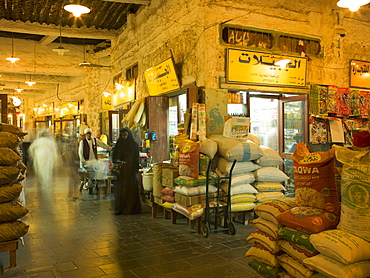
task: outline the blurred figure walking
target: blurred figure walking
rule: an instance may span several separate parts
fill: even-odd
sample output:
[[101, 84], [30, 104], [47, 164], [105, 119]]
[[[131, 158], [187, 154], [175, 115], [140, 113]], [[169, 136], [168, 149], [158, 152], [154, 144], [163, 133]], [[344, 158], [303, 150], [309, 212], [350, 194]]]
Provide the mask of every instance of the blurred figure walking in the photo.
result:
[[46, 129], [42, 129], [37, 133], [37, 138], [30, 146], [28, 150], [33, 164], [33, 168], [39, 184], [43, 186], [47, 186], [52, 184], [54, 170], [60, 165], [60, 155], [57, 144], [55, 140], [50, 131]]

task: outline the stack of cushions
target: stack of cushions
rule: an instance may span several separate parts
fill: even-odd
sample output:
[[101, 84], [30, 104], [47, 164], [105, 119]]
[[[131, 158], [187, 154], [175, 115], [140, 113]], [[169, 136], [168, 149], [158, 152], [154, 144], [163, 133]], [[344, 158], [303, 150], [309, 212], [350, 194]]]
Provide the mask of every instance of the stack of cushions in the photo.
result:
[[[252, 210], [255, 206], [257, 190], [250, 185], [255, 181], [254, 172], [262, 167], [253, 162], [261, 157], [263, 153], [260, 147], [252, 141], [245, 139], [234, 139], [225, 137], [221, 135], [213, 135], [208, 138], [217, 142], [218, 148], [218, 154], [220, 157], [218, 161], [217, 168], [221, 176], [229, 175], [230, 170], [235, 158], [237, 161], [233, 169], [230, 192], [231, 198], [231, 211], [234, 212]], [[226, 182], [221, 185], [224, 192], [228, 195], [228, 183]]]
[[23, 236], [28, 232], [29, 226], [20, 220], [20, 219], [28, 213], [28, 209], [24, 205], [25, 201], [24, 198], [23, 185], [23, 181], [25, 177], [26, 167], [21, 160], [19, 148], [19, 144], [22, 138], [25, 134], [17, 127], [0, 123], [0, 206], [0, 242], [2, 242], [16, 239]]
[[281, 166], [284, 162], [277, 152], [270, 148], [264, 146], [260, 146], [263, 153], [263, 156], [255, 161], [261, 168], [255, 171], [256, 179], [253, 185], [257, 190], [256, 198], [258, 203], [261, 203], [275, 199], [284, 197], [285, 187], [281, 184], [289, 179], [287, 175], [276, 167]]

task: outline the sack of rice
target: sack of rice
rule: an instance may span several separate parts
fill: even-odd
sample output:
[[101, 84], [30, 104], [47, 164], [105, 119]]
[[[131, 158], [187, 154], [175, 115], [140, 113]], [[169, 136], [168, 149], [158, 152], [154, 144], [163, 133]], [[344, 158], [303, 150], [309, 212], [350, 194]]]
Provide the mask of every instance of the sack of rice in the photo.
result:
[[15, 163], [21, 159], [21, 157], [11, 149], [9, 148], [4, 147], [0, 147], [0, 166], [7, 166], [15, 164]]
[[334, 214], [339, 216], [340, 210], [340, 203], [335, 180], [336, 167], [335, 166], [335, 151], [332, 149], [326, 152], [318, 152], [310, 153], [304, 143], [298, 143], [293, 154], [294, 170], [295, 194], [297, 205], [300, 206], [314, 207]]
[[0, 147], [5, 147], [9, 148], [14, 149], [18, 147], [21, 141], [20, 137], [15, 134], [8, 132], [0, 132]]
[[343, 163], [343, 167], [341, 181], [341, 198], [342, 203], [340, 224], [339, 222], [338, 228], [345, 231], [356, 235], [370, 242], [370, 159], [370, 150], [358, 151], [352, 150], [339, 146], [334, 146], [337, 158], [339, 162]]
[[198, 142], [194, 142], [190, 140], [182, 140], [179, 146], [180, 150], [179, 155], [179, 175], [182, 176], [188, 176], [197, 179], [199, 175], [199, 144]]
[[216, 141], [218, 146], [218, 154], [224, 158], [229, 161], [234, 161], [235, 158], [238, 161], [248, 161], [255, 160], [261, 157], [263, 153], [261, 149], [258, 145], [251, 141], [244, 139], [238, 139], [228, 138], [224, 136], [220, 135], [210, 135], [209, 139]]

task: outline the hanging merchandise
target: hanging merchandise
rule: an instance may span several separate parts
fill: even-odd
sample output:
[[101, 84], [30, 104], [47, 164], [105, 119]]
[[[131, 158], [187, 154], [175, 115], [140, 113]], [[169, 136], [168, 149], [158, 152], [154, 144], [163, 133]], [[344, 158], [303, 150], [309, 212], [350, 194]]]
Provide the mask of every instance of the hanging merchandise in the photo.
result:
[[330, 85], [328, 86], [327, 101], [327, 110], [328, 116], [336, 116], [338, 109], [338, 105], [337, 101], [338, 101], [337, 97], [338, 91], [338, 87], [336, 86]]
[[350, 92], [349, 88], [338, 88], [338, 95], [337, 93], [338, 99], [338, 105], [337, 116], [340, 117], [349, 117], [350, 113]]
[[311, 144], [324, 144], [328, 143], [328, 120], [311, 116], [310, 119], [309, 129], [310, 141]]
[[198, 123], [198, 112], [199, 104], [197, 103], [193, 103], [192, 108], [191, 121], [190, 136], [190, 140], [197, 141], [197, 137]]

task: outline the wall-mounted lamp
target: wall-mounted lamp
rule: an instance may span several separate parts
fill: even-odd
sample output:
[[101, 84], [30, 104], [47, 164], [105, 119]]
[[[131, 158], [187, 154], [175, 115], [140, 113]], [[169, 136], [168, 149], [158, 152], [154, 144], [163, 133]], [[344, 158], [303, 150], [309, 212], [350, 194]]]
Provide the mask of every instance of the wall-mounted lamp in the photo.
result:
[[20, 106], [22, 102], [21, 99], [20, 99], [17, 97], [13, 96], [12, 98], [12, 102], [14, 106]]
[[64, 9], [69, 12], [70, 12], [76, 17], [82, 16], [80, 15], [82, 14], [89, 13], [90, 11], [90, 9], [85, 6], [84, 6], [77, 4], [69, 4], [65, 6], [64, 5]]

